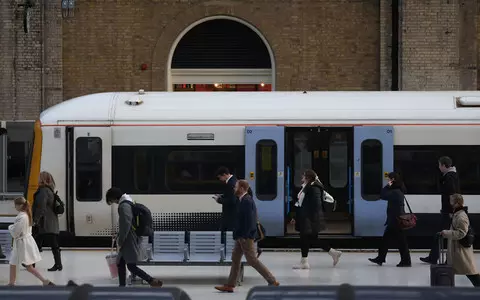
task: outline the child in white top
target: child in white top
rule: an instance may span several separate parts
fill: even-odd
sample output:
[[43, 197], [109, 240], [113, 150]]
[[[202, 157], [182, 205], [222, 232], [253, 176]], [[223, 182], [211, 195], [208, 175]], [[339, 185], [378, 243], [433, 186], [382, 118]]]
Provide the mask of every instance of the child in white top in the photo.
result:
[[32, 235], [32, 213], [29, 205], [25, 198], [19, 197], [14, 200], [15, 208], [19, 213], [15, 219], [15, 223], [9, 226], [8, 229], [14, 240], [13, 244], [13, 248], [10, 259], [10, 273], [9, 286], [15, 286], [17, 266], [21, 264], [25, 265], [28, 271], [41, 281], [42, 281], [43, 285], [54, 285], [51, 281], [43, 277], [32, 265], [42, 260], [36, 243]]

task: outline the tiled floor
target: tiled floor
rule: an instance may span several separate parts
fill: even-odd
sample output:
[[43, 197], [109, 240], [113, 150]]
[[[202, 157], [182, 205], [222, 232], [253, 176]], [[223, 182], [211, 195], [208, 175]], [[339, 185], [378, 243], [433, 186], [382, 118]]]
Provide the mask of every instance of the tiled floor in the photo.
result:
[[[413, 264], [412, 268], [399, 268], [395, 267], [399, 260], [398, 253], [392, 252], [387, 259], [387, 264], [381, 267], [371, 264], [366, 258], [375, 257], [375, 253], [344, 253], [339, 264], [333, 269], [331, 258], [327, 253], [317, 252], [311, 253], [309, 260], [312, 268], [311, 270], [292, 270], [291, 266], [299, 261], [299, 253], [264, 252], [261, 257], [263, 262], [274, 274], [282, 285], [338, 285], [342, 283], [348, 283], [358, 285], [429, 286], [429, 266], [419, 262], [418, 258], [424, 254], [412, 253]], [[145, 269], [153, 275], [162, 279], [166, 286], [176, 286], [185, 290], [193, 300], [238, 299], [245, 299], [248, 290], [253, 286], [266, 284], [260, 276], [251, 267], [246, 267], [244, 284], [234, 294], [222, 295], [213, 289], [214, 285], [223, 283], [229, 271], [229, 267], [145, 267]], [[58, 284], [65, 284], [70, 278], [80, 283], [90, 283], [96, 285], [115, 286], [118, 282], [109, 279], [109, 273], [105, 259], [106, 251], [62, 251], [65, 269], [61, 272], [49, 273], [45, 270], [52, 265], [53, 261], [51, 254], [48, 250], [42, 253], [44, 260], [38, 264], [38, 268], [53, 281]], [[40, 284], [22, 268], [18, 275], [18, 285]], [[8, 264], [0, 265], [0, 284], [6, 284], [8, 280]], [[456, 286], [470, 286], [470, 282], [463, 276], [456, 276]], [[480, 266], [480, 254], [476, 254], [478, 266]]]

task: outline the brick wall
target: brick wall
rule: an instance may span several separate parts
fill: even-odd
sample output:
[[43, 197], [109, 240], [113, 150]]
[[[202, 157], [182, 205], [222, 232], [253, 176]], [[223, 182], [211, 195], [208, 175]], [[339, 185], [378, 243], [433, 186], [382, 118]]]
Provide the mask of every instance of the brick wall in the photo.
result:
[[[389, 90], [391, 86], [391, 0], [292, 0], [288, 1], [260, 0], [157, 0], [153, 1], [105, 0], [76, 1], [75, 16], [62, 19], [60, 1], [38, 0], [33, 11], [30, 34], [23, 33], [23, 8], [16, 6], [24, 0], [3, 0], [0, 4], [0, 120], [36, 119], [41, 110], [65, 99], [94, 92], [135, 90], [141, 88], [148, 90], [166, 90], [167, 59], [174, 40], [190, 24], [207, 16], [222, 14], [240, 18], [257, 27], [267, 39], [275, 55], [277, 90]], [[401, 90], [416, 90], [477, 89], [480, 85], [478, 44], [480, 40], [480, 8], [477, 0], [403, 0], [401, 15]], [[146, 71], [139, 70], [142, 63], [147, 63], [150, 68]], [[46, 7], [43, 21], [41, 6], [44, 2]], [[44, 75], [42, 78], [42, 57], [44, 62]], [[46, 50], [42, 54], [42, 42]]]
[[417, 0], [404, 0], [402, 10], [402, 63], [402, 90], [477, 90], [476, 80], [477, 54], [476, 34], [477, 0], [429, 0], [423, 1], [421, 6]]
[[[61, 32], [61, 17], [59, 1], [47, 1], [48, 6], [45, 11], [44, 22], [42, 22], [42, 10], [43, 0], [38, 0], [32, 11], [29, 34], [24, 32], [23, 23], [24, 8], [17, 6], [24, 1], [16, 0], [1, 0], [0, 5], [0, 88], [0, 120], [32, 120], [37, 119], [42, 109], [63, 100], [62, 87]], [[42, 57], [46, 58], [44, 66], [45, 76], [42, 77]], [[42, 41], [45, 41], [45, 57], [42, 52]], [[45, 87], [45, 97], [42, 96], [42, 80]]]
[[[148, 1], [123, 1], [78, 1], [76, 15], [63, 24], [64, 99], [89, 93], [116, 90], [135, 90], [141, 88], [148, 90], [165, 90], [167, 61], [171, 46], [178, 35], [190, 24], [207, 16], [221, 14], [238, 17], [257, 27], [267, 39], [274, 52], [277, 74], [277, 90], [379, 90], [379, 0], [356, 1], [302, 0], [294, 1], [254, 0], [230, 1], [170, 0]], [[145, 62], [153, 68], [142, 72], [138, 66]]]

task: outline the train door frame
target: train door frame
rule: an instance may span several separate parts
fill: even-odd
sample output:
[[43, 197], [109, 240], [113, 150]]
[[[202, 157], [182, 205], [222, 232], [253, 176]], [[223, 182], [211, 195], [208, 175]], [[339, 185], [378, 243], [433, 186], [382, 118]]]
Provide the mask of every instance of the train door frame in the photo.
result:
[[[285, 183], [284, 174], [285, 170], [284, 166], [285, 160], [285, 128], [282, 126], [253, 126], [245, 128], [245, 178], [249, 183], [253, 192], [253, 198], [256, 204], [258, 216], [266, 230], [266, 236], [284, 236], [285, 232], [284, 210], [285, 206], [284, 187]], [[259, 195], [260, 189], [255, 185], [261, 176], [259, 170], [267, 169], [266, 174], [270, 173], [270, 181], [276, 185], [275, 194], [267, 195], [265, 192], [263, 199], [259, 199]], [[268, 163], [268, 159], [256, 160], [260, 150], [261, 155], [276, 155], [276, 161], [275, 157], [271, 157], [270, 164], [276, 164], [276, 169], [272, 166], [263, 166], [263, 163]], [[276, 153], [273, 153], [273, 145], [276, 144]], [[262, 164], [259, 169], [258, 163]], [[263, 147], [260, 143], [264, 143]], [[271, 168], [270, 172], [267, 168]]]
[[[76, 127], [73, 133], [73, 161], [72, 165], [73, 175], [73, 182], [71, 189], [73, 192], [72, 199], [74, 204], [73, 206], [74, 215], [73, 219], [76, 236], [92, 236], [90, 235], [106, 236], [110, 235], [113, 225], [113, 220], [104, 217], [112, 214], [112, 208], [106, 204], [105, 197], [106, 191], [111, 187], [112, 153], [112, 140], [111, 127], [92, 127], [86, 126], [84, 127]], [[101, 138], [101, 168], [102, 172], [101, 177], [101, 195], [95, 197], [90, 200], [86, 199], [82, 201], [78, 201], [77, 168], [77, 155], [78, 139], [84, 137], [97, 138]]]
[[[332, 219], [328, 222], [331, 225], [327, 230], [320, 233], [322, 235], [343, 235], [348, 236], [353, 235], [353, 164], [353, 126], [313, 126], [311, 127], [288, 127], [286, 130], [286, 160], [285, 164], [286, 168], [286, 224], [294, 214], [293, 206], [296, 196], [294, 195], [299, 189], [295, 184], [298, 180], [299, 175], [298, 171], [303, 172], [304, 169], [310, 168], [318, 172], [319, 177], [325, 185], [327, 190], [337, 200], [337, 204], [343, 207], [342, 211], [335, 213], [332, 205], [324, 203], [327, 209], [326, 215]], [[335, 133], [342, 133], [342, 137], [347, 146], [346, 151], [345, 164], [345, 185], [342, 187], [331, 186], [331, 174], [330, 151], [332, 144], [332, 140]], [[296, 166], [295, 147], [297, 147], [296, 136], [297, 132], [306, 136], [305, 144], [309, 150], [310, 162], [308, 166], [304, 165], [299, 167]], [[296, 233], [287, 229], [286, 234], [291, 235]]]
[[[380, 192], [383, 187], [388, 181], [388, 173], [393, 171], [394, 163], [394, 131], [393, 126], [354, 126], [354, 235], [358, 237], [378, 237], [383, 235], [387, 203], [380, 199]], [[372, 157], [379, 156], [376, 152], [381, 151], [381, 163], [379, 167], [377, 163], [368, 163], [371, 165], [369, 172], [364, 168], [367, 164], [366, 160], [370, 161], [372, 159], [367, 156], [366, 147], [368, 147]], [[367, 192], [363, 183], [366, 178], [375, 178], [376, 182], [369, 181]], [[377, 168], [373, 172], [370, 170]], [[381, 148], [377, 147], [381, 144]], [[376, 150], [371, 150], [376, 147]]]

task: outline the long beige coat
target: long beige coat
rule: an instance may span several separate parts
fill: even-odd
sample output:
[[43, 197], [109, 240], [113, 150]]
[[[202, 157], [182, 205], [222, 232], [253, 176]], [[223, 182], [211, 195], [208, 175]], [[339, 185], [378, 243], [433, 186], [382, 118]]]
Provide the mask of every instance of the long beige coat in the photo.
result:
[[444, 235], [448, 240], [448, 245], [447, 260], [448, 264], [452, 265], [456, 274], [463, 275], [471, 275], [478, 274], [472, 245], [468, 248], [463, 247], [459, 242], [467, 233], [469, 225], [469, 218], [464, 210], [460, 210], [455, 212], [452, 218], [452, 224], [450, 228]]

